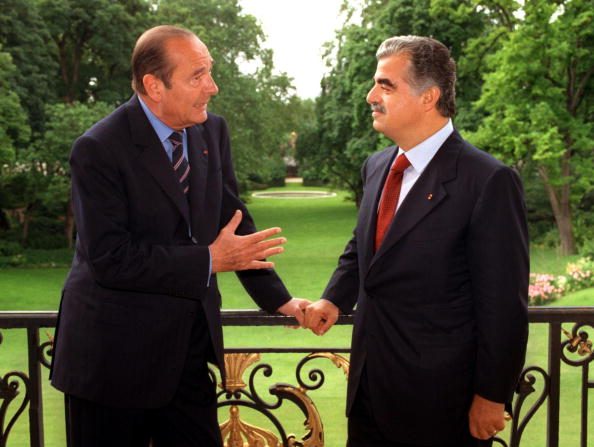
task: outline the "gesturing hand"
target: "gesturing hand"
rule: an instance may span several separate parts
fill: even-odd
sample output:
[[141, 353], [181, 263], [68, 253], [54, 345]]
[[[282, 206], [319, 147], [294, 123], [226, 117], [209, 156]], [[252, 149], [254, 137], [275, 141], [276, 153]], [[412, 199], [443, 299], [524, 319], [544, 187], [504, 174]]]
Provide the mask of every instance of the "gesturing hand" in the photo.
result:
[[276, 227], [243, 236], [234, 234], [242, 219], [242, 212], [238, 209], [226, 226], [222, 229], [214, 242], [209, 246], [211, 257], [213, 273], [228, 271], [255, 269], [274, 268], [274, 263], [262, 260], [266, 258], [284, 252], [284, 248], [279, 246], [285, 243], [286, 239], [281, 237], [267, 240], [267, 238], [281, 232], [280, 228]]
[[471, 435], [478, 439], [485, 440], [492, 437], [505, 428], [505, 415], [504, 404], [491, 401], [475, 394], [471, 406], [469, 413], [469, 426]]
[[317, 335], [323, 335], [331, 328], [338, 319], [339, 311], [338, 307], [328, 300], [324, 299], [320, 299], [320, 300], [308, 306], [305, 311], [305, 327], [310, 329]]

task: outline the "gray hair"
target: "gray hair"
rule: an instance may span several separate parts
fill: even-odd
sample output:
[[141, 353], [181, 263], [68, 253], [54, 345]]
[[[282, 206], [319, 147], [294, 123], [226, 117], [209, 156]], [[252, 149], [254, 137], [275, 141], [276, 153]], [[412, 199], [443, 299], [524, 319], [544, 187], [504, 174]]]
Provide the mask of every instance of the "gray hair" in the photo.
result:
[[147, 93], [143, 84], [143, 77], [147, 74], [152, 74], [163, 82], [166, 88], [171, 88], [171, 77], [175, 67], [170, 61], [166, 49], [166, 45], [169, 39], [178, 38], [196, 38], [194, 33], [184, 28], [168, 25], [161, 25], [152, 28], [144, 32], [139, 38], [136, 43], [133, 51], [131, 60], [132, 70], [132, 89], [138, 93], [146, 94]]
[[452, 117], [456, 111], [455, 101], [456, 65], [450, 54], [449, 50], [444, 44], [430, 37], [416, 36], [394, 36], [382, 42], [375, 55], [378, 60], [392, 56], [403, 54], [408, 55], [410, 62], [410, 67], [407, 81], [418, 95], [428, 88], [435, 86], [440, 89], [441, 94], [436, 106], [438, 110], [443, 116]]

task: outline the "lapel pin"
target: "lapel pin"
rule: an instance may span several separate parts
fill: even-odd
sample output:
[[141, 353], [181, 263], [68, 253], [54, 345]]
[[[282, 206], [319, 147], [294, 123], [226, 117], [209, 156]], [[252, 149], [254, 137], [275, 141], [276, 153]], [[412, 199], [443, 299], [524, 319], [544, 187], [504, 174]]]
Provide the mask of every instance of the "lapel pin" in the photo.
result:
[[208, 156], [208, 151], [206, 148], [204, 151], [203, 149], [203, 154], [204, 156]]
[[427, 200], [432, 200], [433, 196], [432, 192], [431, 194], [430, 192], [427, 196]]

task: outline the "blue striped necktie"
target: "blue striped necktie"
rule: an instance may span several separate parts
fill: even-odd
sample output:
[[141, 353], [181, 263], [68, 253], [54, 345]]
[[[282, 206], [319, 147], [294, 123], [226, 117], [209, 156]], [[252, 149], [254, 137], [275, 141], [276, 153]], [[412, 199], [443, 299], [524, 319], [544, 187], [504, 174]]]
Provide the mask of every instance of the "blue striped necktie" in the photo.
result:
[[173, 132], [168, 139], [172, 144], [173, 148], [172, 159], [173, 168], [176, 176], [179, 182], [183, 192], [187, 195], [189, 188], [189, 177], [190, 167], [183, 153], [183, 137], [181, 133], [177, 132]]

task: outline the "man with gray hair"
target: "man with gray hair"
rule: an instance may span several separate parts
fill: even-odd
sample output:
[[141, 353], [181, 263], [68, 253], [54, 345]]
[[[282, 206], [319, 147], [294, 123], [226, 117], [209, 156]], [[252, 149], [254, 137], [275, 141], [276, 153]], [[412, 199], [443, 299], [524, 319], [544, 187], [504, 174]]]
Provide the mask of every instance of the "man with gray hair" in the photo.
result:
[[301, 324], [306, 300], [292, 298], [267, 258], [282, 252], [285, 238], [268, 238], [281, 232], [279, 227], [258, 231], [239, 195], [233, 167], [228, 127], [224, 119], [208, 111], [208, 102], [219, 91], [212, 74], [213, 60], [206, 45], [190, 30], [164, 24], [148, 30], [139, 37], [132, 54], [133, 97], [78, 138], [71, 152], [72, 194], [78, 235], [72, 267], [64, 286], [54, 347], [51, 384], [66, 394], [68, 447], [149, 447], [222, 447], [222, 441], [217, 419], [217, 393], [207, 363], [217, 364], [225, 378], [221, 302], [216, 273], [235, 271], [244, 287], [262, 309], [294, 316]]
[[366, 101], [371, 105], [373, 127], [396, 144], [370, 156], [362, 168], [364, 191], [356, 228], [321, 299], [307, 308], [305, 324], [320, 336], [337, 321], [339, 311], [350, 313], [356, 305], [347, 401], [349, 447], [411, 447], [415, 446], [464, 447], [491, 445], [493, 436], [505, 427], [504, 404], [510, 402], [524, 361], [527, 340], [528, 238], [521, 180], [513, 170], [466, 142], [453, 127], [452, 118], [455, 112], [455, 65], [446, 46], [430, 37], [404, 36], [387, 39], [377, 50], [378, 66]]

